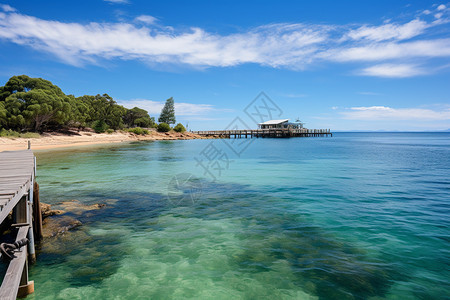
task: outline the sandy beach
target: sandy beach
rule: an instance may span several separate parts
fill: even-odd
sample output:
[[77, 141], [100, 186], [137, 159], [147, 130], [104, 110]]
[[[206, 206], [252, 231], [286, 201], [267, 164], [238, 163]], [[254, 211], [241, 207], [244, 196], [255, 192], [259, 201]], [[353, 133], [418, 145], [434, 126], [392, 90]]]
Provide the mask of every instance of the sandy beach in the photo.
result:
[[31, 143], [31, 149], [38, 150], [58, 148], [74, 147], [101, 144], [105, 144], [126, 142], [152, 140], [174, 140], [197, 139], [203, 138], [190, 132], [179, 133], [175, 132], [163, 133], [152, 131], [147, 135], [137, 135], [132, 133], [120, 131], [109, 134], [103, 133], [99, 134], [91, 132], [78, 132], [70, 135], [58, 133], [44, 133], [41, 138], [0, 138], [0, 151], [11, 151], [27, 149], [29, 140]]

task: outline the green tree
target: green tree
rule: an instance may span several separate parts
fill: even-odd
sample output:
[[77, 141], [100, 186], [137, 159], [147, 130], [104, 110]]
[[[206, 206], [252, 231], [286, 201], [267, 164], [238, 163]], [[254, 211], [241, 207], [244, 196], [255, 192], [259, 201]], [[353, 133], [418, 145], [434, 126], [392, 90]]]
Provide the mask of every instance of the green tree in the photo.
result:
[[71, 116], [71, 108], [68, 97], [62, 93], [56, 92], [51, 89], [33, 89], [28, 91], [16, 92], [9, 95], [4, 101], [7, 112], [7, 117], [8, 127], [21, 130], [26, 129], [30, 129], [36, 131], [41, 131], [46, 125], [63, 125]]
[[108, 128], [108, 126], [105, 122], [104, 120], [98, 120], [93, 123], [92, 128], [97, 133], [101, 133], [105, 132]]
[[151, 118], [145, 110], [136, 107], [130, 110], [120, 105], [111, 97], [107, 94], [93, 96], [87, 95], [76, 98], [72, 95], [65, 95], [60, 88], [48, 81], [41, 78], [31, 78], [25, 75], [12, 76], [5, 85], [0, 87], [0, 127], [19, 131], [30, 130], [40, 131], [50, 129], [57, 129], [67, 126], [85, 127], [89, 125], [101, 130], [105, 128], [120, 129], [124, 127], [124, 122], [129, 126], [155, 127], [154, 118]]
[[87, 119], [89, 122], [98, 121], [104, 121], [110, 128], [115, 129], [119, 129], [123, 128], [123, 119], [126, 113], [127, 109], [124, 107], [119, 105], [107, 94], [100, 95], [98, 94], [95, 96], [83, 96], [82, 99], [88, 106], [86, 114], [87, 114]]
[[172, 96], [171, 98], [167, 99], [159, 117], [158, 122], [163, 123], [171, 124], [175, 124], [176, 120], [175, 115], [174, 101]]
[[0, 87], [0, 101], [5, 101], [7, 97], [14, 93], [21, 92], [26, 92], [37, 89], [44, 90], [52, 91], [56, 95], [61, 96], [65, 96], [61, 89], [55, 85], [53, 85], [50, 81], [39, 78], [31, 78], [25, 75], [21, 75], [17, 76], [12, 76], [5, 85], [6, 86]]
[[7, 118], [7, 111], [2, 102], [0, 102], [0, 129], [5, 126], [7, 125], [6, 116]]
[[153, 127], [155, 122], [154, 123], [154, 118], [150, 117], [147, 111], [143, 109], [136, 107], [133, 108], [128, 110], [124, 118], [124, 123], [129, 127], [139, 126], [137, 127]]

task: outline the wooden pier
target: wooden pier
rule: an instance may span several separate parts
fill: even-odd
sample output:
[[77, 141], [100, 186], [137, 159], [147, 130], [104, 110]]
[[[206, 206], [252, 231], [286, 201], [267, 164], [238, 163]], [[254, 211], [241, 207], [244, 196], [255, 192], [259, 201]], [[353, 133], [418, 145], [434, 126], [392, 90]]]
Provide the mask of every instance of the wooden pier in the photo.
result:
[[[12, 233], [16, 233], [16, 242], [27, 237], [28, 241], [27, 246], [24, 246], [14, 252], [14, 258], [8, 262], [0, 262], [1, 263], [9, 263], [6, 273], [0, 288], [0, 300], [13, 299], [26, 296], [34, 291], [34, 282], [28, 280], [28, 263], [34, 263], [36, 258], [34, 244], [35, 236], [39, 239], [42, 233], [42, 224], [40, 212], [38, 186], [35, 180], [36, 168], [36, 160], [32, 150], [26, 150], [22, 151], [14, 151], [0, 152], [0, 222], [4, 225], [10, 223], [11, 216], [13, 225], [9, 225]], [[1, 243], [6, 242], [2, 240]]]
[[302, 128], [298, 129], [284, 128], [278, 128], [274, 129], [236, 130], [205, 131], [193, 131], [193, 133], [203, 136], [223, 138], [278, 138], [301, 137], [310, 137], [331, 136], [332, 138], [332, 133], [330, 129], [310, 129]]

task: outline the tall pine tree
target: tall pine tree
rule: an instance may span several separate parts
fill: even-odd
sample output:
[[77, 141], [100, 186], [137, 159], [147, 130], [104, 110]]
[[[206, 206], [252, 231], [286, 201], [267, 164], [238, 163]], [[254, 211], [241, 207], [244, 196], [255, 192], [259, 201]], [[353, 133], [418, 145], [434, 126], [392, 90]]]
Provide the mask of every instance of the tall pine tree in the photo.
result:
[[158, 122], [163, 123], [171, 124], [175, 124], [176, 121], [175, 116], [174, 101], [172, 96], [171, 98], [167, 99], [165, 104], [163, 108], [159, 117]]

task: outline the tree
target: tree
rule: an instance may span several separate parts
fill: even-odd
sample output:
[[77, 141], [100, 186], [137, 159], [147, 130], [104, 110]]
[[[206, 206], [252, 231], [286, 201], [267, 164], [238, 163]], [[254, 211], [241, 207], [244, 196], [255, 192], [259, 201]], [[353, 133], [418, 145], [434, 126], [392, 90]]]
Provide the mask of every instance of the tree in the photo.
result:
[[163, 123], [171, 124], [175, 124], [176, 121], [175, 116], [174, 101], [172, 96], [171, 98], [167, 99], [165, 104], [163, 108], [159, 117], [158, 122]]
[[55, 93], [51, 90], [37, 89], [33, 89], [26, 92], [16, 92], [8, 96], [5, 100], [5, 106], [8, 113], [8, 124], [10, 128], [17, 129], [31, 129], [35, 131], [41, 131], [43, 127], [49, 124], [60, 125], [64, 124], [70, 118], [71, 112], [71, 106], [68, 97], [63, 94]]
[[87, 95], [76, 98], [72, 95], [65, 95], [60, 88], [49, 81], [39, 78], [31, 78], [25, 75], [11, 77], [5, 85], [0, 87], [0, 127], [7, 129], [20, 131], [29, 130], [39, 131], [59, 129], [68, 126], [75, 126], [79, 127], [94, 126], [101, 131], [105, 128], [120, 129], [124, 127], [124, 122], [129, 126], [155, 127], [154, 118], [151, 118], [145, 110], [136, 107], [130, 110], [120, 105], [111, 97], [107, 94], [93, 96]]
[[129, 126], [127, 127], [132, 127], [136, 126], [141, 127], [153, 127], [154, 123], [154, 118], [150, 117], [147, 111], [143, 109], [136, 107], [133, 108], [128, 110], [124, 118], [124, 120], [125, 124]]
[[6, 118], [7, 116], [7, 110], [5, 108], [3, 103], [1, 101], [0, 103], [0, 128], [1, 128], [7, 124]]
[[117, 104], [107, 93], [102, 95], [98, 94], [95, 96], [83, 96], [82, 100], [86, 101], [86, 105], [90, 106], [88, 119], [90, 122], [97, 121], [104, 121], [110, 128], [115, 129], [119, 129], [123, 128], [123, 119], [127, 111], [127, 109], [122, 106]]

